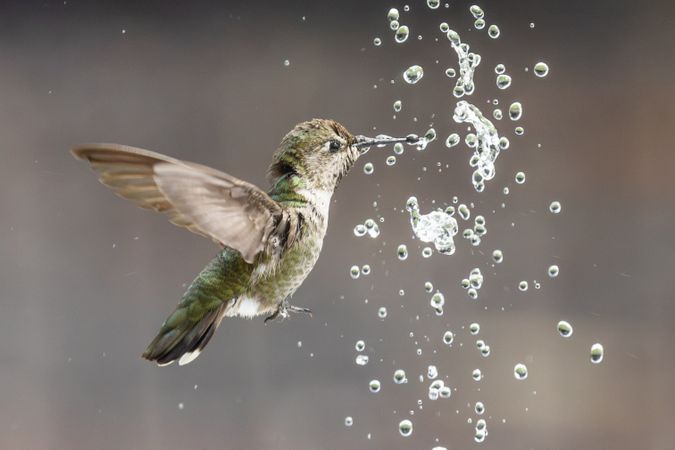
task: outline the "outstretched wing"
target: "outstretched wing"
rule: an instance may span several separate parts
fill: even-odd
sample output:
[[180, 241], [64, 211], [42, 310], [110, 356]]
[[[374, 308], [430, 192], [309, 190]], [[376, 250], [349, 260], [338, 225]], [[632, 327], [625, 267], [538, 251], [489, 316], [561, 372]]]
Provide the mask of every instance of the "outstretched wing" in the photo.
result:
[[256, 186], [209, 167], [183, 161], [146, 150], [117, 144], [87, 144], [75, 148], [71, 151], [76, 158], [89, 161], [93, 169], [98, 172], [100, 181], [122, 197], [132, 201], [141, 207], [165, 213], [171, 222], [240, 252], [247, 262], [252, 263], [259, 252], [264, 249], [268, 237], [281, 214], [281, 209], [277, 203]]

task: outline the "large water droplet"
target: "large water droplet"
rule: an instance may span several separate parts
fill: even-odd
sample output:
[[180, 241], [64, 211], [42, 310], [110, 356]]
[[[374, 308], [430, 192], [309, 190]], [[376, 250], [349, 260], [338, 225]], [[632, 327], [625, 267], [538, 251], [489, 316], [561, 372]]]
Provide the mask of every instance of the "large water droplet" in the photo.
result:
[[407, 419], [403, 419], [399, 424], [399, 431], [401, 435], [405, 437], [408, 437], [412, 434], [413, 430], [413, 425], [411, 421]]
[[423, 78], [424, 72], [422, 67], [418, 65], [414, 65], [405, 70], [403, 76], [404, 80], [409, 84], [415, 84]]
[[405, 42], [408, 38], [409, 34], [409, 29], [407, 26], [403, 25], [399, 26], [395, 33], [395, 40], [397, 43], [401, 43]]
[[498, 26], [494, 24], [492, 25], [490, 25], [488, 29], [488, 35], [493, 39], [497, 39], [500, 35], [500, 30]]
[[537, 63], [536, 63], [533, 70], [534, 70], [535, 75], [539, 77], [546, 77], [549, 71], [549, 68], [547, 64], [543, 62], [539, 62]]
[[604, 357], [604, 349], [601, 343], [596, 343], [592, 345], [590, 353], [591, 362], [595, 364], [601, 363]]
[[565, 338], [571, 337], [573, 333], [573, 329], [572, 325], [568, 322], [564, 320], [560, 320], [557, 325], [557, 329], [560, 335], [561, 336]]
[[509, 110], [509, 116], [511, 120], [516, 121], [520, 119], [522, 115], [522, 104], [519, 102], [515, 102], [510, 105]]
[[508, 88], [511, 84], [512, 80], [510, 76], [506, 74], [499, 74], [496, 79], [496, 84], [499, 89], [504, 90]]
[[374, 393], [375, 393], [379, 392], [381, 388], [381, 384], [379, 380], [375, 379], [374, 379], [370, 381], [369, 386], [369, 390]]

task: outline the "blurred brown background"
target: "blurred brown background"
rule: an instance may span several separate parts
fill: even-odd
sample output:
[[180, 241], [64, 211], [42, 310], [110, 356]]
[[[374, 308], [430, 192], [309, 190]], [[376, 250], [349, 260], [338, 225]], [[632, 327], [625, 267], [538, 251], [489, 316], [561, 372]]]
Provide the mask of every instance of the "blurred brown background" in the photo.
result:
[[[46, 0], [5, 2], [0, 6], [0, 394], [0, 446], [4, 448], [433, 448], [675, 448], [674, 265], [674, 8], [672, 2], [600, 1], [481, 1], [488, 24], [497, 23], [503, 32], [496, 42], [473, 28], [467, 1], [451, 0], [450, 9], [429, 10], [423, 0], [410, 1], [411, 12], [403, 15], [403, 3], [374, 1], [185, 1], [107, 2]], [[225, 321], [205, 353], [190, 366], [157, 368], [138, 357], [191, 279], [216, 252], [213, 245], [115, 197], [67, 149], [86, 141], [110, 141], [139, 146], [217, 167], [262, 186], [270, 154], [294, 123], [314, 117], [334, 117], [356, 133], [423, 133], [432, 123], [441, 137], [422, 153], [409, 148], [393, 168], [383, 164], [392, 149], [374, 150], [360, 160], [335, 195], [322, 259], [292, 301], [314, 309], [314, 319], [298, 317], [263, 327], [262, 319]], [[523, 102], [525, 136], [515, 137], [511, 120], [493, 121], [512, 144], [497, 161], [497, 176], [479, 196], [471, 186], [467, 147], [444, 148], [448, 133], [466, 131], [451, 120], [453, 82], [442, 73], [458, 61], [437, 25], [446, 20], [483, 59], [476, 76], [476, 93], [468, 99], [490, 116], [495, 96], [504, 112], [514, 99]], [[477, 249], [459, 237], [457, 254], [423, 259], [402, 207], [411, 193], [420, 199], [423, 212], [448, 204], [455, 195], [487, 217], [488, 234]], [[450, 399], [431, 402], [418, 378], [430, 363], [438, 366], [441, 377], [455, 389]], [[384, 15], [395, 5], [414, 35], [403, 45], [395, 44]], [[478, 301], [470, 301], [458, 283], [475, 266], [486, 276]], [[485, 402], [489, 434], [482, 445], [473, 443], [474, 402]], [[446, 294], [445, 316], [434, 316], [422, 286], [426, 280]], [[368, 218], [384, 218], [378, 240], [354, 237], [352, 227]], [[493, 354], [482, 359], [466, 327], [476, 320]], [[515, 80], [507, 92], [495, 89], [493, 67], [502, 62]], [[425, 67], [425, 78], [415, 86], [404, 85], [399, 74], [412, 63]], [[587, 352], [596, 340], [605, 344], [605, 362], [591, 366]], [[370, 364], [355, 366], [354, 342], [365, 338]], [[560, 318], [572, 322], [573, 338], [563, 341], [554, 328]], [[352, 281], [349, 266], [370, 263], [373, 274]], [[541, 59], [552, 67], [548, 78], [536, 79], [530, 68]], [[412, 437], [401, 438], [396, 425], [409, 416], [415, 424]], [[521, 360], [529, 366], [528, 380], [515, 381], [512, 366]], [[396, 386], [391, 377], [395, 368], [405, 368], [410, 383]], [[503, 249], [506, 261], [493, 269], [489, 255], [495, 247]], [[394, 257], [397, 244], [406, 243], [412, 255], [403, 263]], [[452, 349], [440, 343], [446, 328], [457, 333]], [[563, 213], [555, 217], [546, 210], [553, 199], [562, 201]], [[401, 98], [405, 109], [394, 121], [391, 104]], [[561, 276], [549, 280], [546, 267], [558, 263]], [[368, 381], [381, 379], [381, 393], [370, 394]], [[470, 378], [473, 368], [481, 368], [486, 378], [477, 383]], [[512, 182], [519, 169], [528, 173], [524, 186]], [[362, 173], [366, 160], [376, 164], [373, 176]], [[528, 293], [515, 288], [522, 278], [531, 282]], [[389, 308], [384, 322], [376, 317], [380, 305]], [[344, 416], [354, 416], [352, 428], [344, 427]], [[376, 35], [385, 41], [380, 48], [371, 43]]]

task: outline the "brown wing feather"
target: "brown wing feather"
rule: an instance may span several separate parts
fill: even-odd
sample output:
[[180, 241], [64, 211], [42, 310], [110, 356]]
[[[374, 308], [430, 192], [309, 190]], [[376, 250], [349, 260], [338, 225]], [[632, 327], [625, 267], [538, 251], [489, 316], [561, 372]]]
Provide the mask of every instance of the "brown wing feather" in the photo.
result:
[[122, 197], [132, 201], [141, 207], [165, 213], [172, 223], [186, 228], [195, 233], [212, 239], [221, 244], [238, 250], [247, 262], [251, 262], [262, 249], [280, 211], [278, 204], [256, 186], [209, 167], [183, 161], [142, 149], [114, 144], [89, 144], [75, 148], [72, 152], [76, 158], [89, 161], [93, 169], [98, 172], [100, 181]]

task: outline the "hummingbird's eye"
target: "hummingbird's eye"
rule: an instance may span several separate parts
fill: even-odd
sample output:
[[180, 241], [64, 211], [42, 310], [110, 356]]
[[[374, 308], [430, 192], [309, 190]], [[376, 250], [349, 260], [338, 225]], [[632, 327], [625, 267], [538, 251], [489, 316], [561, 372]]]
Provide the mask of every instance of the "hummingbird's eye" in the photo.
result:
[[332, 139], [334, 140], [329, 141], [329, 145], [328, 147], [330, 152], [332, 153], [337, 151], [341, 148], [341, 144], [338, 140]]

